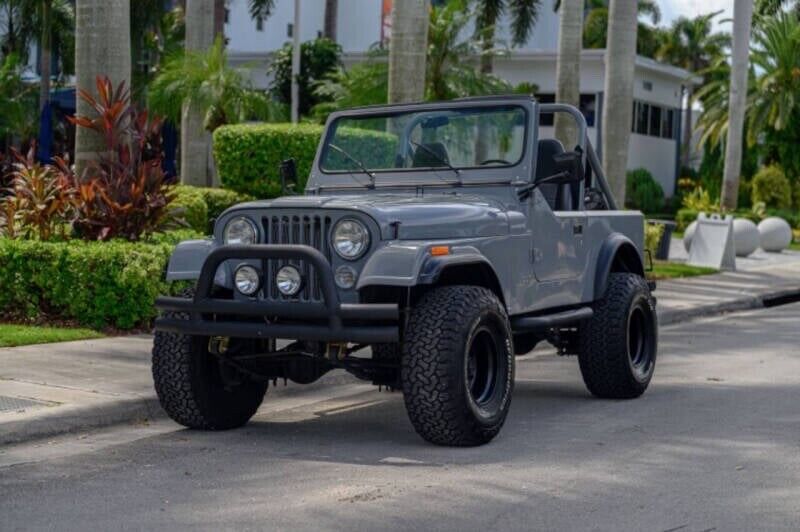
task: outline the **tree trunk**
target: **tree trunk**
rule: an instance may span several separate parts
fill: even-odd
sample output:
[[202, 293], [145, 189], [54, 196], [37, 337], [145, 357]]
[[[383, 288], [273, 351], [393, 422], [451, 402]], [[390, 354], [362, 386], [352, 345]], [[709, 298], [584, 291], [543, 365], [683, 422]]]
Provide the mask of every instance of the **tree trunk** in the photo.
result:
[[694, 89], [691, 83], [687, 87], [687, 105], [684, 120], [683, 143], [682, 150], [681, 163], [682, 167], [688, 167], [691, 163], [692, 140], [693, 132], [693, 126], [692, 122], [693, 118], [692, 101]]
[[753, 7], [752, 0], [735, 0], [734, 9], [732, 60], [729, 97], [729, 125], [726, 144], [721, 202], [722, 207], [727, 210], [735, 210], [737, 205], [743, 146], [743, 134], [748, 78], [748, 63], [750, 35]]
[[323, 36], [333, 41], [337, 40], [338, 5], [338, 0], [326, 0], [325, 4], [324, 23]]
[[388, 97], [389, 103], [397, 103], [419, 101], [424, 98], [426, 67], [428, 23], [428, 2], [424, 0], [405, 0], [393, 2], [392, 13], [392, 31], [390, 43], [389, 62]]
[[215, 0], [214, 13], [214, 30], [215, 38], [218, 37], [222, 39], [224, 45], [225, 35], [224, 31], [225, 27], [225, 15], [226, 13], [225, 0]]
[[43, 110], [50, 98], [50, 86], [52, 55], [52, 0], [43, 0], [41, 4], [42, 14], [42, 24], [40, 42], [40, 92], [39, 105], [40, 111]]
[[637, 4], [630, 0], [610, 0], [607, 48], [605, 56], [605, 80], [604, 85], [605, 103], [603, 111], [602, 136], [602, 153], [604, 170], [614, 196], [618, 205], [624, 206], [628, 152], [632, 120], [633, 94], [637, 33]]
[[[76, 9], [76, 86], [96, 96], [96, 76], [108, 76], [115, 86], [123, 82], [130, 88], [131, 72], [130, 6], [129, 0], [77, 0]], [[104, 137], [86, 128], [76, 129], [75, 156], [76, 171], [81, 175], [90, 161], [97, 159], [97, 154], [105, 149]], [[95, 116], [95, 110], [88, 104], [78, 97], [77, 102], [77, 115]]]
[[[556, 93], [556, 102], [569, 104], [579, 107], [580, 101], [580, 75], [584, 0], [563, 0], [560, 9], [559, 38], [558, 45]], [[568, 150], [577, 144], [577, 128], [574, 119], [564, 113], [556, 113], [555, 118], [555, 136]]]
[[[211, 133], [204, 128], [204, 110], [198, 105], [188, 102], [183, 107], [181, 126], [181, 155], [180, 174], [182, 183], [197, 186], [215, 186], [214, 178], [210, 163], [211, 153]], [[185, 47], [187, 51], [204, 51], [213, 45], [215, 30], [215, 0], [187, 0], [186, 4], [185, 21], [186, 30]]]

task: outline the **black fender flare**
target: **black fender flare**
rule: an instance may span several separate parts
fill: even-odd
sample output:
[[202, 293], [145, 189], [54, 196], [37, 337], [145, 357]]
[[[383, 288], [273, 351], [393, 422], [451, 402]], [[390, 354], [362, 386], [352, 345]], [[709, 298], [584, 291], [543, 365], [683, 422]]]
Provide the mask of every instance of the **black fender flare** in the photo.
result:
[[633, 273], [645, 277], [645, 269], [642, 255], [637, 246], [626, 236], [620, 233], [612, 233], [602, 244], [599, 251], [596, 264], [594, 288], [594, 300], [600, 299], [605, 293], [609, 276], [613, 270]]
[[479, 284], [484, 285], [496, 293], [504, 307], [506, 299], [496, 271], [489, 260], [483, 255], [479, 253], [465, 253], [435, 257], [429, 257], [422, 265], [417, 280], [417, 285], [430, 285], [437, 284], [444, 273], [449, 270], [456, 268], [474, 268], [481, 276]]

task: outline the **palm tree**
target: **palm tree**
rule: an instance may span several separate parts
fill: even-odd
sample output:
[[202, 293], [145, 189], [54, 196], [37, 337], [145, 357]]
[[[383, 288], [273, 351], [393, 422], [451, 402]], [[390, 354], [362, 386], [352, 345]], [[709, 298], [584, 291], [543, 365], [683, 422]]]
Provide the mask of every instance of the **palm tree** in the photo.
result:
[[248, 7], [251, 18], [263, 21], [269, 18], [274, 10], [275, 6], [275, 0], [248, 0]]
[[[580, 99], [580, 72], [584, 0], [564, 0], [560, 10], [559, 34], [556, 76], [556, 101], [560, 103], [567, 103], [579, 107]], [[562, 113], [557, 113], [555, 117], [555, 137], [565, 145], [570, 147], [575, 144], [577, 135], [574, 120]]]
[[[586, 4], [583, 34], [583, 47], [590, 49], [605, 49], [607, 39], [609, 15], [608, 0], [587, 0]], [[637, 54], [653, 57], [660, 46], [660, 40], [662, 36], [662, 30], [640, 21], [637, 26]], [[638, 14], [642, 17], [647, 17], [652, 24], [658, 24], [661, 16], [660, 9], [654, 0], [638, 0]]]
[[729, 122], [725, 152], [725, 159], [721, 200], [722, 208], [733, 210], [737, 207], [743, 144], [743, 131], [747, 93], [749, 48], [753, 9], [753, 0], [735, 0], [734, 7], [734, 19], [729, 107]]
[[[107, 76], [116, 84], [125, 83], [129, 88], [131, 79], [130, 0], [76, 0], [76, 44], [75, 49], [76, 87], [96, 96], [96, 80], [98, 76]], [[75, 156], [76, 170], [80, 176], [90, 161], [97, 160], [97, 153], [105, 149], [104, 139], [90, 128], [76, 128]], [[95, 111], [83, 98], [77, 98], [77, 116], [92, 116]]]
[[324, 23], [323, 36], [335, 42], [337, 38], [338, 8], [338, 0], [326, 0], [325, 4]]
[[40, 55], [39, 61], [40, 79], [40, 109], [49, 99], [53, 51], [61, 62], [61, 74], [69, 74], [73, 73], [74, 61], [75, 14], [72, 4], [67, 0], [0, 0], [6, 28], [3, 39], [4, 55], [14, 53], [24, 60], [28, 58], [31, 43], [38, 44]]
[[[198, 186], [212, 186], [214, 182], [213, 162], [211, 156], [211, 134], [203, 127], [205, 120], [204, 108], [190, 97], [184, 104], [181, 122], [181, 155], [180, 174], [183, 183]], [[186, 0], [185, 23], [186, 28], [185, 49], [187, 53], [201, 53], [212, 47], [215, 33], [214, 0]]]
[[478, 0], [476, 4], [475, 34], [483, 40], [483, 53], [481, 57], [481, 71], [489, 74], [493, 72], [493, 60], [494, 54], [490, 52], [495, 48], [495, 29], [498, 22], [505, 12], [509, 11], [511, 15], [511, 26], [512, 46], [520, 46], [526, 43], [536, 24], [541, 6], [541, 0]]
[[614, 196], [619, 205], [625, 205], [626, 174], [629, 142], [632, 118], [634, 69], [637, 37], [637, 5], [629, 0], [610, 0], [608, 38], [605, 61], [605, 77], [604, 90], [605, 98], [602, 121], [602, 144], [603, 166]]
[[388, 97], [389, 103], [396, 103], [422, 100], [424, 95], [426, 64], [428, 28], [428, 0], [405, 0], [393, 2], [392, 11], [392, 32], [389, 47], [389, 64]]
[[[713, 32], [714, 19], [722, 12], [718, 11], [690, 19], [685, 17], [681, 17], [674, 21], [666, 35], [666, 39], [657, 53], [657, 58], [670, 64], [681, 67], [694, 74], [707, 70], [717, 58], [721, 57], [730, 45], [730, 36], [726, 34]], [[691, 159], [691, 146], [693, 122], [692, 115], [692, 107], [694, 88], [693, 83], [688, 83], [686, 88], [688, 102], [684, 124], [682, 155], [681, 159], [683, 166], [688, 166]]]

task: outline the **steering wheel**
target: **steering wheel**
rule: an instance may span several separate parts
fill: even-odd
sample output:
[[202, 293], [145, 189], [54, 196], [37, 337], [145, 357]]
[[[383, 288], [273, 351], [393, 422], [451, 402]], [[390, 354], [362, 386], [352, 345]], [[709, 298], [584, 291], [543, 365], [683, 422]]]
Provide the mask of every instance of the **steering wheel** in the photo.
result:
[[483, 161], [482, 161], [478, 164], [481, 166], [495, 163], [500, 164], [506, 165], [510, 165], [513, 164], [508, 161], [501, 159], [488, 159]]

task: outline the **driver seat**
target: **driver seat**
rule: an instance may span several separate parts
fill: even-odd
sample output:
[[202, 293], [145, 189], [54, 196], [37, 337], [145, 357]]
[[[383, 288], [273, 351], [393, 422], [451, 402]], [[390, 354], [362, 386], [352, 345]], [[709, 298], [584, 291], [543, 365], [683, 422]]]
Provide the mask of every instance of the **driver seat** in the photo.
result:
[[[536, 173], [534, 181], [535, 182], [555, 174], [557, 171], [555, 156], [562, 154], [565, 150], [561, 142], [555, 139], [540, 139], [538, 143]], [[553, 183], [547, 183], [540, 186], [539, 190], [550, 207], [554, 211], [572, 210], [572, 202], [570, 190], [568, 185], [561, 185]]]

